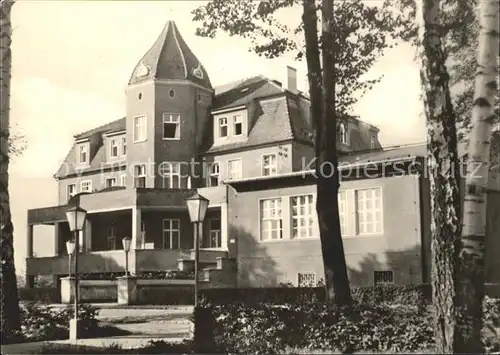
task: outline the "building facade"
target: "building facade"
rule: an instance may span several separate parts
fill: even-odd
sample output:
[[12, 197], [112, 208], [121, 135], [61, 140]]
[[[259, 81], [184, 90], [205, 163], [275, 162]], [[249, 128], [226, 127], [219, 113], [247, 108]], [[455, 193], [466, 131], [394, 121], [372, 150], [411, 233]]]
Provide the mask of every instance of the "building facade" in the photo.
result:
[[[297, 90], [296, 70], [289, 67], [286, 85], [261, 76], [245, 79], [213, 89], [207, 72], [184, 41], [174, 22], [169, 21], [154, 44], [133, 69], [126, 91], [126, 117], [76, 135], [73, 145], [55, 177], [58, 182], [58, 206], [28, 210], [27, 259], [26, 273], [29, 286], [36, 275], [52, 275], [55, 281], [69, 274], [65, 243], [71, 236], [64, 214], [69, 206], [76, 203], [88, 211], [85, 227], [79, 236], [80, 255], [79, 272], [94, 275], [124, 272], [125, 257], [121, 244], [122, 237], [131, 237], [130, 271], [135, 274], [179, 269], [193, 261], [194, 231], [189, 219], [185, 199], [197, 192], [209, 199], [209, 206], [200, 241], [202, 266], [213, 271], [213, 277], [231, 286], [261, 286], [289, 282], [305, 285], [317, 282], [323, 272], [316, 217], [314, 212], [315, 190], [313, 174], [309, 171], [314, 165], [313, 133], [308, 98]], [[353, 284], [371, 284], [380, 282], [417, 283], [428, 281], [430, 247], [428, 186], [415, 167], [399, 176], [384, 170], [371, 177], [359, 173], [361, 167], [379, 160], [392, 169], [397, 162], [403, 164], [409, 156], [417, 160], [425, 156], [424, 146], [382, 149], [378, 139], [379, 129], [354, 117], [346, 117], [340, 122], [337, 148], [347, 171], [340, 196], [341, 219], [347, 259]], [[33, 230], [37, 224], [53, 225], [54, 257], [33, 257]], [[234, 261], [237, 267], [224, 270], [224, 260]], [[498, 218], [488, 225], [499, 234]]]

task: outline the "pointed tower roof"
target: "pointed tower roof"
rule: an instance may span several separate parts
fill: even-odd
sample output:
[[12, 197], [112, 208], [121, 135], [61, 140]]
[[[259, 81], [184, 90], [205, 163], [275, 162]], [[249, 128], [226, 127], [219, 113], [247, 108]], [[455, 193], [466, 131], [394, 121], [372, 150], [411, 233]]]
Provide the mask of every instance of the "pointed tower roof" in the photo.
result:
[[188, 80], [212, 90], [211, 82], [205, 69], [190, 49], [180, 34], [174, 21], [168, 21], [156, 41], [135, 67], [129, 81], [129, 85], [153, 79], [164, 80]]

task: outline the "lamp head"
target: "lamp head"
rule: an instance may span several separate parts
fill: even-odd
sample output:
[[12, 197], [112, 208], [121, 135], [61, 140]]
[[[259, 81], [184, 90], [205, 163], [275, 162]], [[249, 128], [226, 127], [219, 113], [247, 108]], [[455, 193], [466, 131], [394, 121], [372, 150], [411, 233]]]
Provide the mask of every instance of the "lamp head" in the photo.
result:
[[186, 199], [186, 202], [191, 222], [203, 222], [209, 204], [209, 200], [200, 194], [196, 193], [196, 194]]
[[127, 236], [122, 239], [123, 250], [126, 252], [128, 252], [130, 251], [131, 243], [131, 238]]
[[74, 232], [77, 231], [81, 231], [83, 228], [85, 222], [87, 211], [82, 208], [78, 206], [72, 206], [72, 207], [68, 209], [66, 213], [66, 217], [68, 222], [70, 231]]

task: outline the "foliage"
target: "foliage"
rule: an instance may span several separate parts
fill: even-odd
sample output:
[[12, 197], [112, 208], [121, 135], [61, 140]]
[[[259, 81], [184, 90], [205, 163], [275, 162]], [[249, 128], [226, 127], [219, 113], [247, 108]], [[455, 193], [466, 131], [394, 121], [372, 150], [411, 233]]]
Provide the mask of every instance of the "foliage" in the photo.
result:
[[[30, 342], [50, 340], [65, 339], [69, 337], [69, 322], [74, 316], [74, 310], [72, 306], [62, 308], [55, 308], [33, 302], [28, 302], [21, 305], [21, 335], [25, 340]], [[98, 334], [97, 309], [88, 305], [80, 305], [78, 311], [79, 326], [81, 326], [82, 336], [91, 336]]]
[[[194, 279], [194, 272], [189, 272], [177, 270], [165, 270], [167, 271], [143, 272], [139, 273], [135, 275], [136, 277], [149, 280], [153, 279], [158, 280], [190, 280]], [[113, 273], [112, 272], [108, 273], [90, 273], [82, 274], [80, 277], [81, 280], [114, 280], [125, 275], [125, 272], [117, 272]]]
[[69, 344], [51, 344], [42, 347], [39, 353], [42, 354], [185, 354], [192, 353], [193, 345], [191, 341], [185, 341], [181, 343], [170, 343], [162, 341], [150, 341], [145, 347], [137, 349], [130, 349], [122, 348], [117, 345], [112, 345], [104, 347], [86, 346], [77, 346]]
[[[363, 77], [382, 54], [384, 50], [394, 44], [392, 40], [400, 35], [401, 19], [385, 9], [368, 5], [360, 0], [334, 2], [335, 69], [334, 74], [336, 87], [335, 108], [339, 115], [346, 114], [351, 106], [357, 102], [357, 94], [363, 94], [382, 78], [369, 79]], [[197, 36], [214, 38], [220, 30], [232, 36], [238, 36], [250, 41], [250, 50], [261, 56], [275, 58], [290, 52], [299, 60], [305, 57], [305, 47], [302, 39], [303, 25], [300, 21], [300, 0], [245, 1], [235, 0], [212, 0], [207, 4], [199, 7], [193, 11], [193, 20], [201, 25], [196, 31]], [[297, 20], [295, 25], [289, 25], [291, 16], [292, 12]]]
[[[201, 290], [201, 294], [205, 302], [215, 305], [224, 304], [236, 304], [243, 303], [248, 305], [265, 303], [274, 305], [311, 303], [324, 302], [325, 298], [325, 287], [294, 287], [289, 283], [284, 284], [273, 288], [268, 288], [206, 289]], [[352, 295], [355, 302], [360, 304], [367, 303], [373, 304], [386, 303], [420, 306], [424, 306], [430, 302], [430, 285], [410, 285], [406, 286], [392, 285], [380, 285], [382, 286], [352, 288]]]
[[20, 301], [24, 301], [33, 302], [35, 301], [39, 303], [60, 303], [60, 293], [59, 289], [55, 287], [33, 288], [25, 288], [23, 287], [18, 289], [19, 299]]

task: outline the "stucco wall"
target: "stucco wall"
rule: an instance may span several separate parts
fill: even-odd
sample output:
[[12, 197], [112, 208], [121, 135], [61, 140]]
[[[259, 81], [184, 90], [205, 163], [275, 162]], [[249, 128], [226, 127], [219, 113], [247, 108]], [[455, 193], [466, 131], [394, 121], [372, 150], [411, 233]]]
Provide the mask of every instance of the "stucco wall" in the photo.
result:
[[[373, 284], [373, 271], [394, 270], [394, 283], [403, 284], [421, 282], [421, 246], [418, 183], [418, 179], [412, 176], [342, 182], [341, 191], [371, 187], [382, 187], [382, 203], [385, 212], [383, 216], [383, 234], [375, 236], [360, 236], [352, 235], [344, 237], [344, 246], [352, 286]], [[297, 283], [297, 272], [315, 272], [317, 281], [324, 274], [319, 237], [309, 240], [288, 240], [290, 227], [288, 213], [284, 211], [284, 240], [271, 242], [259, 242], [259, 199], [280, 196], [285, 198], [284, 207], [290, 195], [315, 193], [315, 185], [305, 185], [272, 190], [240, 192], [230, 198], [236, 207], [230, 217], [230, 237], [237, 240], [238, 270], [238, 283], [239, 287], [274, 285], [280, 282], [289, 282]], [[349, 218], [354, 224], [354, 213]]]

